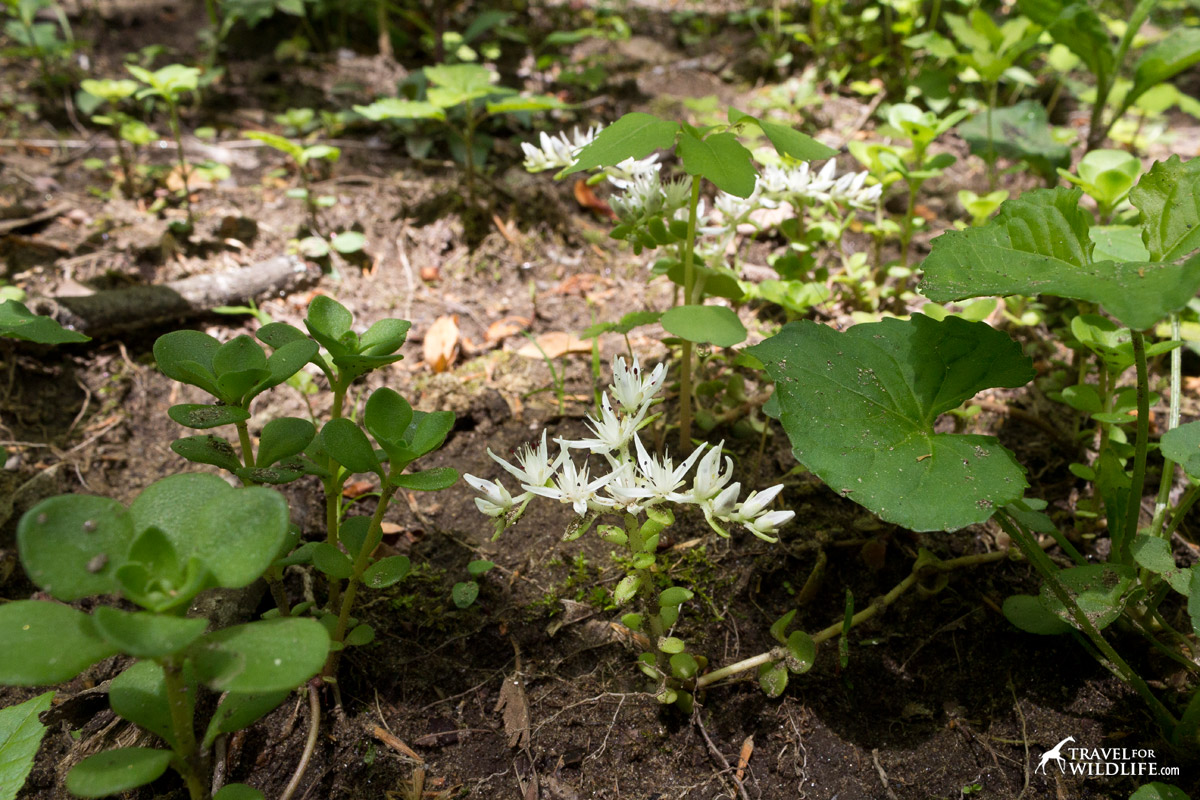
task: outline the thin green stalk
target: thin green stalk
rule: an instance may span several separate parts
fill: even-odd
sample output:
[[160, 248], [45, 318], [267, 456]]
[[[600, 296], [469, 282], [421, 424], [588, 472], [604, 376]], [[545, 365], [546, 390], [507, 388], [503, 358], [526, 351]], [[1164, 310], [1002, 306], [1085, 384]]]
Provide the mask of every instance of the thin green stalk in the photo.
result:
[[1170, 523], [1166, 527], [1161, 537], [1169, 540], [1182, 522], [1188, 512], [1200, 497], [1200, 483], [1192, 486], [1184, 496], [1172, 515]]
[[[680, 443], [681, 455], [691, 451], [692, 398], [692, 385], [691, 364], [693, 352], [693, 343], [685, 340], [681, 348], [680, 395]], [[686, 239], [684, 243], [683, 263], [684, 269], [684, 306], [694, 304], [693, 287], [695, 282], [694, 253], [697, 225], [698, 207], [700, 196], [700, 177], [693, 177]]]
[[209, 794], [200, 776], [200, 767], [193, 724], [194, 698], [189, 698], [189, 690], [183, 675], [182, 662], [168, 657], [161, 662], [173, 736], [175, 743], [173, 765], [185, 781], [191, 800], [207, 800]]
[[1135, 459], [1125, 529], [1125, 541], [1130, 543], [1136, 534], [1141, 508], [1141, 501], [1144, 489], [1149, 432], [1149, 395], [1148, 374], [1144, 338], [1140, 331], [1135, 330], [1131, 332], [1137, 379], [1137, 409], [1138, 413], [1136, 429]]
[[246, 468], [251, 469], [255, 468], [255, 458], [247, 424], [246, 422], [237, 422], [236, 426], [238, 433], [243, 462]]
[[[1165, 459], [1153, 516], [1149, 534], [1160, 537], [1170, 499], [1170, 492], [1174, 482], [1176, 464], [1170, 459]], [[1168, 432], [1178, 427], [1180, 421], [1181, 389], [1182, 382], [1181, 369], [1182, 354], [1180, 347], [1176, 347], [1171, 353], [1170, 387], [1169, 392], [1169, 411], [1167, 425]], [[1181, 324], [1178, 314], [1170, 314], [1171, 330], [1171, 342], [1181, 341]]]
[[997, 156], [995, 146], [993, 123], [993, 110], [997, 101], [998, 81], [993, 81], [990, 85], [988, 103], [985, 113], [987, 134], [989, 147], [988, 157], [987, 172], [989, 191], [994, 191], [996, 187], [996, 164]]
[[184, 201], [187, 214], [188, 224], [190, 228], [194, 223], [193, 211], [190, 199], [190, 193], [188, 169], [183, 146], [178, 108], [175, 102], [168, 100], [171, 130], [177, 146], [177, 155], [181, 173], [181, 179], [183, 183]]
[[1047, 586], [1062, 605], [1071, 614], [1076, 626], [1108, 661], [1120, 677], [1133, 688], [1143, 698], [1162, 729], [1169, 734], [1179, 722], [1153, 693], [1139, 674], [1130, 667], [1095, 627], [1091, 620], [1075, 601], [1058, 577], [1059, 570], [1024, 529], [1001, 513], [993, 518], [1017, 545], [1041, 575]]

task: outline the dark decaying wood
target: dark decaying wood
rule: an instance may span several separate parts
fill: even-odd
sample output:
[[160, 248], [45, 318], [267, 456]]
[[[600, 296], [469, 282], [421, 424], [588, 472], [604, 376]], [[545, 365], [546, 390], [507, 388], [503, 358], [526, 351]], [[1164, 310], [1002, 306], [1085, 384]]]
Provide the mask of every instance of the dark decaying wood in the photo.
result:
[[131, 287], [100, 291], [90, 295], [34, 299], [29, 305], [35, 313], [52, 316], [64, 327], [95, 337], [204, 314], [219, 306], [240, 304], [246, 301], [282, 296], [313, 284], [320, 277], [320, 270], [295, 256], [281, 256], [237, 270], [195, 276], [161, 285]]

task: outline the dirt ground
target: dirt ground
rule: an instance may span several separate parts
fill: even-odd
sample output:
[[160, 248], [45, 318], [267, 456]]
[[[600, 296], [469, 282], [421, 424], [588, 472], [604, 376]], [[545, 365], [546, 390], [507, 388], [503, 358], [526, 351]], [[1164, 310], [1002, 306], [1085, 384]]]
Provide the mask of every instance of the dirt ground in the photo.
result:
[[[1041, 754], [1070, 735], [1084, 747], [1153, 748], [1158, 766], [1181, 768], [1173, 783], [1200, 789], [1198, 766], [1167, 750], [1139, 699], [1071, 638], [1036, 637], [1016, 631], [998, 610], [1007, 595], [1036, 589], [1036, 575], [1019, 559], [955, 573], [938, 593], [913, 592], [852, 633], [845, 667], [833, 641], [779, 699], [767, 699], [752, 680], [702, 694], [694, 720], [657, 705], [633, 665], [636, 656], [593, 591], [621, 577], [598, 538], [560, 541], [570, 514], [542, 504], [496, 543], [463, 484], [450, 491], [401, 498], [388, 514], [390, 547], [413, 558], [414, 574], [360, 608], [378, 634], [375, 643], [348, 652], [341, 668], [342, 711], [326, 715], [316, 751], [297, 798], [501, 798], [921, 800], [936, 798], [1127, 798], [1139, 782], [1129, 777], [1072, 777], [1038, 769]], [[509, 316], [531, 335], [574, 331], [634, 310], [669, 306], [670, 287], [646, 280], [648, 263], [606, 239], [606, 223], [575, 203], [570, 186], [523, 173], [515, 143], [528, 133], [515, 129], [497, 143], [488, 213], [463, 213], [461, 175], [440, 151], [419, 164], [374, 130], [346, 133], [342, 159], [319, 187], [339, 200], [320, 216], [326, 230], [360, 229], [368, 241], [364, 263], [336, 262], [314, 287], [259, 302], [272, 319], [299, 325], [313, 290], [334, 296], [365, 323], [393, 315], [413, 321], [404, 361], [371, 377], [370, 388], [387, 383], [425, 410], [452, 409], [459, 421], [434, 463], [493, 479], [501, 473], [484, 449], [506, 454], [541, 434], [579, 434], [593, 388], [587, 352], [558, 359], [565, 376], [561, 408], [545, 361], [516, 354], [528, 341], [519, 333], [489, 342], [488, 327]], [[291, 104], [329, 102], [322, 86], [354, 84], [336, 103], [363, 102], [375, 80], [395, 80], [395, 65], [346, 54], [292, 69], [264, 60], [231, 62], [211, 104], [187, 112], [185, 127], [216, 126], [216, 142], [189, 139], [189, 149], [228, 161], [230, 179], [196, 189], [197, 230], [189, 243], [164, 236], [177, 211], [157, 215], [108, 192], [108, 179], [81, 166], [86, 157], [108, 157], [103, 133], [75, 131], [63, 106], [36, 97], [32, 65], [9, 59], [3, 66], [9, 137], [0, 146], [0, 214], [9, 219], [61, 207], [56, 214], [0, 238], [7, 279], [37, 299], [247, 268], [284, 253], [301, 217], [278, 154], [238, 138]], [[824, 576], [794, 623], [813, 632], [842, 619], [847, 588], [862, 607], [906, 577], [919, 547], [947, 557], [997, 549], [999, 531], [987, 525], [950, 534], [914, 534], [884, 524], [799, 470], [778, 427], [761, 440], [731, 426], [712, 433], [733, 448], [742, 485], [785, 483], [784, 504], [798, 513], [776, 546], [739, 532], [721, 541], [696, 514], [672, 528], [674, 573], [693, 582], [699, 602], [683, 616], [684, 635], [719, 665], [771, 648], [768, 626], [791, 609], [823, 552]], [[155, 371], [151, 348], [156, 337], [181, 325], [168, 321], [57, 350], [1, 344], [6, 373], [0, 433], [9, 458], [0, 476], [0, 497], [17, 494], [0, 532], [0, 595], [11, 601], [34, 592], [15, 561], [14, 528], [21, 512], [43, 497], [64, 492], [100, 493], [127, 502], [151, 481], [188, 467], [168, 446], [183, 431], [165, 416], [168, 405], [201, 399]], [[686, 95], [744, 101], [756, 91], [727, 68], [746, 42], [733, 30], [704, 52], [688, 50], [651, 8], [634, 44], [612, 45], [622, 87], [581, 117], [584, 123], [636, 109], [679, 110]], [[65, 768], [105, 746], [153, 740], [109, 712], [102, 689], [124, 664], [110, 658], [62, 688], [38, 761], [21, 798], [62, 798]], [[98, 74], [115, 74], [122, 54], [158, 42], [192, 53], [203, 9], [158, 4], [105, 9], [80, 19]], [[307, 734], [307, 705], [293, 699], [228, 744], [226, 775], [277, 796], [291, 775]], [[1065, 504], [1077, 484], [1065, 467], [1075, 456], [1022, 417], [985, 413], [969, 424], [999, 436], [1030, 469], [1052, 503]], [[436, 318], [456, 316], [462, 336], [454, 369], [436, 375], [422, 359], [422, 340]], [[834, 95], [813, 114], [823, 139], [835, 143], [863, 117], [863, 103]], [[285, 488], [296, 521], [311, 538], [321, 530], [320, 486], [306, 478]], [[963, 159], [927, 198], [935, 215], [949, 207], [958, 188], [983, 189], [978, 161]], [[449, 593], [476, 557], [494, 561], [474, 606], [458, 610]], [[306, 415], [301, 395], [278, 389], [256, 407], [252, 431], [274, 415]], [[257, 327], [251, 317], [210, 314], [183, 322], [225, 339]], [[1171, 670], [1117, 631], [1115, 642], [1169, 694]], [[222, 611], [238, 622], [270, 606], [261, 590], [239, 596]], [[641, 329], [630, 344], [646, 361], [666, 358], [657, 329]], [[783, 318], [763, 307], [741, 310], [754, 338]], [[170, 774], [131, 798], [182, 798], [176, 778]], [[528, 729], [513, 737], [498, 700], [527, 707]], [[1054, 425], [1055, 406], [1022, 394], [1006, 399]], [[626, 349], [622, 336], [601, 338], [602, 363]], [[297, 569], [286, 577], [294, 598], [313, 588]], [[0, 707], [32, 697], [33, 690], [0, 689]], [[255, 236], [235, 237], [240, 220], [254, 220]], [[20, 117], [20, 102], [39, 102], [38, 113]], [[67, 138], [62, 148], [27, 142]]]

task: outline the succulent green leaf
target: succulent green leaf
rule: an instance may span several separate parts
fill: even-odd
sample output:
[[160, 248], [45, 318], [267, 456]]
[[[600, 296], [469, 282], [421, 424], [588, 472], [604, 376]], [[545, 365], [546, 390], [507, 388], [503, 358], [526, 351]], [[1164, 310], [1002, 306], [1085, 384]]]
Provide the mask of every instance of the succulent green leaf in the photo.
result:
[[1190, 800], [1189, 795], [1177, 786], [1156, 781], [1142, 785], [1130, 796], [1129, 800]]
[[226, 439], [215, 435], [198, 435], [175, 440], [170, 446], [173, 451], [184, 458], [195, 463], [209, 464], [234, 472], [241, 468], [242, 464], [233, 447]]
[[1189, 476], [1200, 479], [1200, 421], [1193, 421], [1179, 426], [1162, 435], [1160, 443], [1163, 456], [1179, 464]]
[[262, 326], [256, 332], [257, 338], [271, 347], [277, 349], [288, 343], [304, 340], [308, 338], [303, 332], [291, 325], [280, 322], [273, 322]]
[[457, 582], [452, 588], [451, 596], [454, 603], [458, 608], [463, 609], [467, 608], [474, 603], [478, 596], [480, 589], [479, 584], [474, 581]]
[[[1124, 606], [1126, 593], [1133, 584], [1137, 576], [1134, 568], [1121, 564], [1092, 564], [1060, 570], [1058, 578], [1073, 598], [1075, 602], [1098, 630], [1107, 626], [1119, 616]], [[1048, 586], [1043, 585], [1040, 598], [1046, 609], [1074, 626], [1074, 617], [1058, 600]]]
[[323, 666], [329, 650], [329, 636], [324, 626], [314, 619], [288, 617], [254, 622], [230, 627], [206, 635], [191, 648], [198, 679], [217, 691], [227, 691], [240, 694], [262, 694], [292, 689], [314, 676]]
[[694, 595], [691, 591], [683, 587], [673, 586], [662, 591], [659, 596], [659, 607], [678, 606], [692, 599]]
[[364, 425], [378, 443], [387, 451], [407, 445], [405, 437], [413, 417], [413, 410], [408, 402], [397, 392], [387, 387], [383, 387], [373, 392], [366, 404], [364, 415]]
[[393, 585], [403, 579], [409, 572], [411, 567], [409, 558], [405, 556], [392, 556], [380, 560], [371, 565], [364, 573], [363, 580], [364, 584], [370, 588], [381, 589]]
[[663, 653], [672, 654], [682, 653], [686, 646], [684, 641], [678, 637], [668, 636], [660, 639], [657, 644], [658, 649]]
[[1088, 213], [1079, 207], [1080, 189], [1060, 189], [1031, 191], [1003, 204], [997, 217], [985, 225], [961, 231], [950, 231], [933, 240], [931, 253], [923, 263], [924, 277], [919, 290], [937, 303], [988, 295], [1045, 294], [1099, 303], [1125, 325], [1142, 331], [1167, 315], [1184, 307], [1200, 286], [1200, 256], [1183, 264], [1092, 262]]
[[581, 150], [572, 166], [562, 172], [566, 175], [605, 166], [613, 166], [629, 158], [642, 159], [658, 149], [669, 149], [674, 146], [676, 137], [680, 130], [679, 123], [665, 120], [644, 112], [630, 112], [600, 132], [592, 142]]
[[261, 346], [250, 336], [242, 334], [222, 345], [214, 352], [212, 361], [213, 369], [218, 377], [231, 373], [267, 369], [267, 357]]
[[1041, 635], [1058, 635], [1069, 632], [1072, 628], [1061, 617], [1048, 610], [1040, 597], [1029, 595], [1014, 595], [1006, 598], [1002, 609], [1005, 616], [1014, 626], [1026, 632]]
[[1007, 335], [986, 325], [952, 317], [939, 321], [915, 313], [910, 320], [886, 319], [881, 322], [856, 325], [843, 333], [810, 321], [787, 324], [780, 333], [746, 351], [763, 362], [775, 382], [782, 422], [799, 461], [834, 489], [889, 521], [917, 531], [958, 529], [988, 519], [996, 508], [1020, 498], [1027, 485], [1020, 464], [994, 437], [935, 433], [936, 419], [988, 387], [1021, 387], [1035, 376], [1030, 361]]
[[152, 350], [159, 368], [167, 377], [180, 382], [196, 386], [215, 396], [219, 395], [213, 370], [213, 357], [221, 345], [216, 339], [199, 331], [183, 330], [165, 334], [157, 339]]
[[455, 414], [450, 411], [438, 411], [428, 413], [414, 412], [414, 419], [410, 427], [409, 449], [419, 457], [429, 453], [441, 447], [446, 437], [452, 429], [455, 421]]
[[681, 652], [671, 656], [669, 662], [672, 674], [676, 679], [685, 681], [694, 678], [699, 670], [699, 664], [693, 656], [685, 652]]
[[321, 444], [325, 451], [339, 464], [353, 473], [380, 472], [380, 463], [372, 446], [366, 435], [357, 424], [347, 418], [339, 418], [328, 421], [321, 431]]
[[180, 404], [168, 408], [168, 416], [174, 421], [181, 425], [195, 429], [208, 429], [247, 421], [250, 417], [249, 412], [236, 406], [201, 404]]
[[339, 539], [352, 558], [356, 558], [360, 552], [367, 538], [370, 528], [372, 518], [368, 516], [353, 516], [345, 519], [339, 529]]
[[801, 674], [810, 670], [815, 662], [816, 652], [816, 645], [811, 636], [802, 631], [793, 631], [788, 637], [786, 644], [787, 653], [784, 660], [785, 665], [792, 673]]
[[355, 112], [372, 121], [379, 122], [397, 119], [445, 119], [445, 113], [442, 109], [430, 102], [409, 100], [400, 98], [383, 98], [365, 106], [361, 105], [352, 106]]
[[1170, 79], [1194, 65], [1200, 62], [1200, 28], [1180, 26], [1172, 29], [1162, 40], [1146, 49], [1139, 57], [1134, 65], [1134, 83], [1124, 102], [1129, 104], [1149, 90]]
[[309, 305], [305, 323], [310, 333], [316, 339], [329, 349], [326, 339], [336, 342], [350, 330], [353, 323], [353, 315], [342, 305], [326, 295], [317, 295]]
[[308, 420], [291, 417], [283, 417], [272, 420], [265, 425], [261, 434], [258, 453], [254, 462], [259, 466], [267, 466], [291, 457], [301, 452], [309, 445], [316, 434], [315, 426]]
[[674, 307], [662, 315], [661, 323], [667, 331], [688, 341], [700, 343], [709, 343], [722, 347], [732, 347], [744, 341], [747, 335], [746, 329], [736, 314], [729, 307], [709, 305], [686, 305]]
[[739, 142], [735, 134], [728, 132], [716, 133], [702, 139], [685, 129], [682, 133], [677, 148], [684, 168], [690, 175], [706, 178], [722, 190], [742, 198], [749, 197], [754, 191], [757, 175], [749, 150]]
[[1045, 107], [1037, 101], [1024, 101], [1010, 107], [992, 110], [993, 139], [989, 142], [985, 114], [980, 113], [958, 125], [957, 132], [968, 144], [972, 154], [985, 156], [994, 150], [996, 156], [1026, 161], [1044, 180], [1057, 182], [1056, 169], [1070, 167], [1071, 152], [1068, 146], [1054, 139]]
[[772, 637], [776, 639], [781, 644], [787, 644], [787, 629], [796, 615], [797, 610], [793, 609], [777, 620], [770, 627], [769, 631]]
[[663, 312], [651, 311], [631, 312], [624, 315], [618, 322], [598, 323], [587, 328], [580, 335], [580, 339], [587, 339], [594, 338], [603, 333], [610, 333], [627, 334], [638, 327], [659, 321]]
[[[109, 700], [114, 712], [119, 716], [144, 728], [157, 735], [173, 747], [175, 743], [163, 670], [160, 665], [152, 661], [139, 661], [112, 680], [109, 690]], [[187, 697], [190, 719], [194, 706], [195, 686], [192, 682]]]
[[116, 588], [115, 571], [124, 562], [134, 535], [133, 522], [125, 508], [112, 499], [86, 495], [63, 495], [43, 500], [21, 518], [17, 532], [18, 550], [23, 567], [32, 581], [55, 598], [67, 602], [90, 596], [112, 593]]
[[0, 649], [0, 684], [23, 686], [47, 685], [67, 681], [93, 664], [118, 652], [116, 648], [97, 635], [89, 616], [68, 606], [46, 601], [19, 600], [0, 605], [0, 640], [5, 644]]
[[153, 782], [163, 774], [169, 765], [172, 754], [167, 750], [131, 747], [108, 750], [88, 757], [71, 769], [66, 778], [66, 787], [70, 793], [78, 797], [95, 798], [113, 795]]
[[758, 672], [759, 683], [767, 697], [774, 698], [781, 696], [788, 684], [788, 670], [782, 661], [760, 665]]
[[264, 800], [264, 795], [258, 790], [245, 784], [236, 783], [234, 784], [228, 784], [223, 787], [213, 796], [213, 800]]
[[309, 362], [317, 357], [319, 350], [317, 343], [304, 337], [304, 339], [293, 341], [280, 345], [267, 360], [266, 368], [270, 376], [254, 388], [255, 394], [282, 383], [295, 374]]
[[350, 558], [340, 550], [327, 542], [320, 542], [313, 548], [312, 557], [314, 566], [323, 573], [332, 578], [340, 580], [348, 578], [353, 574], [353, 564]]
[[418, 491], [438, 491], [448, 488], [456, 483], [459, 477], [459, 472], [455, 468], [442, 467], [396, 476], [391, 481], [396, 485], [406, 489]]
[[477, 559], [469, 562], [467, 566], [467, 571], [473, 578], [477, 578], [485, 574], [495, 568], [494, 562], [484, 559]]
[[140, 531], [152, 526], [160, 528], [176, 549], [181, 561], [197, 558], [216, 580], [216, 586], [239, 589], [259, 578], [272, 561], [288, 534], [289, 513], [286, 501], [275, 491], [261, 487], [234, 489], [218, 476], [201, 474], [183, 474], [169, 477], [156, 482], [142, 492], [130, 507], [135, 529]]
[[279, 706], [290, 694], [290, 689], [266, 693], [238, 694], [231, 693], [224, 696], [210, 720], [202, 745], [202, 750], [206, 751], [221, 734], [234, 732], [247, 727]]
[[40, 721], [39, 715], [49, 708], [55, 693], [51, 690], [19, 704], [0, 709], [0, 800], [15, 800], [33, 766], [35, 757], [47, 729]]
[[1174, 261], [1189, 255], [1200, 246], [1200, 158], [1183, 161], [1176, 155], [1163, 162], [1156, 162], [1130, 192], [1130, 201], [1142, 212], [1145, 243], [1152, 260]]
[[181, 651], [206, 632], [208, 621], [201, 618], [191, 618], [145, 612], [128, 613], [112, 607], [103, 606], [96, 609], [93, 618], [96, 632], [123, 652], [137, 658], [150, 659], [161, 658]]
[[289, 156], [297, 162], [301, 163], [304, 147], [280, 135], [264, 131], [246, 131], [241, 135], [245, 138], [259, 141]]
[[360, 647], [370, 643], [374, 640], [375, 636], [373, 627], [364, 623], [356, 626], [347, 634], [344, 643], [347, 646]]
[[634, 597], [641, 584], [641, 578], [636, 575], [628, 575], [617, 584], [613, 591], [613, 596], [614, 602], [618, 605], [622, 605]]
[[339, 253], [344, 254], [350, 254], [362, 251], [366, 243], [366, 238], [363, 233], [356, 231], [343, 231], [334, 236], [331, 243], [333, 249]]
[[0, 336], [45, 344], [53, 344], [76, 343], [90, 341], [90, 337], [65, 329], [56, 321], [49, 317], [33, 314], [23, 303], [10, 299], [0, 303]]
[[360, 338], [360, 345], [363, 355], [372, 356], [383, 356], [390, 355], [400, 348], [405, 341], [412, 324], [409, 321], [391, 318], [385, 318], [374, 323]]
[[1136, 536], [1131, 546], [1131, 552], [1134, 559], [1140, 566], [1159, 575], [1176, 591], [1185, 596], [1190, 595], [1190, 583], [1192, 575], [1192, 569], [1177, 566], [1170, 544], [1167, 540], [1158, 537], [1143, 534]]

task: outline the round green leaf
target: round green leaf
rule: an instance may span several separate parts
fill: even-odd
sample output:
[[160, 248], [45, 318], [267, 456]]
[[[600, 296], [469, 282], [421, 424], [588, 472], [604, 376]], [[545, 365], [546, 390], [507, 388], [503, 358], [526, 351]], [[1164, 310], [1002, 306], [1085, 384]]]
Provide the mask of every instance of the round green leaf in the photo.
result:
[[834, 489], [887, 520], [916, 531], [955, 530], [989, 519], [995, 509], [1020, 498], [1027, 484], [1017, 460], [991, 436], [934, 433], [936, 419], [988, 387], [1020, 387], [1035, 376], [1030, 362], [1013, 339], [989, 326], [952, 317], [938, 322], [916, 313], [909, 320], [887, 319], [878, 323], [859, 324], [842, 333], [810, 321], [788, 324], [779, 334], [747, 350], [762, 361], [775, 382], [782, 423], [798, 460]]
[[[115, 678], [109, 686], [109, 699], [113, 710], [117, 715], [154, 733], [173, 746], [175, 742], [162, 667], [151, 661], [142, 661], [136, 663]], [[187, 698], [190, 710], [194, 708], [194, 684]]]
[[1179, 464], [1189, 476], [1200, 479], [1200, 422], [1194, 421], [1179, 426], [1165, 433], [1161, 439], [1161, 449], [1163, 456]]
[[102, 752], [84, 759], [69, 772], [66, 779], [66, 787], [73, 795], [88, 798], [104, 797], [120, 793], [153, 782], [165, 772], [171, 759], [171, 751], [147, 748], [121, 748]]
[[248, 585], [259, 577], [273, 561], [288, 533], [289, 514], [286, 501], [276, 491], [260, 487], [234, 489], [217, 476], [192, 473], [172, 476], [156, 482], [142, 492], [130, 507], [135, 529], [141, 531], [151, 526], [159, 528], [173, 545], [181, 562], [195, 557], [211, 572], [218, 586], [236, 589]]
[[332, 246], [335, 251], [342, 254], [350, 254], [362, 251], [367, 239], [363, 233], [355, 231], [345, 231], [335, 235], [332, 241]]
[[641, 578], [637, 575], [628, 575], [619, 581], [613, 592], [613, 600], [618, 605], [622, 605], [630, 600], [636, 593], [641, 584]]
[[202, 635], [208, 626], [208, 620], [201, 618], [191, 618], [145, 612], [128, 613], [111, 607], [103, 606], [96, 609], [93, 616], [95, 627], [98, 634], [125, 653], [138, 658], [151, 659], [164, 657], [181, 651]]
[[264, 795], [258, 790], [245, 784], [237, 783], [235, 784], [228, 784], [221, 789], [213, 796], [213, 800], [264, 800]]
[[67, 681], [95, 663], [117, 653], [118, 649], [97, 635], [89, 616], [65, 605], [43, 601], [21, 600], [0, 605], [0, 641], [5, 643], [0, 649], [0, 684], [23, 686], [47, 685]]
[[787, 651], [785, 658], [785, 664], [792, 673], [802, 674], [811, 669], [815, 661], [816, 651], [816, 646], [811, 636], [802, 631], [794, 631], [789, 635], [786, 643]]
[[663, 637], [658, 641], [657, 646], [661, 652], [671, 654], [678, 654], [683, 652], [686, 646], [684, 641], [676, 637]]
[[343, 306], [335, 300], [324, 295], [317, 295], [310, 304], [305, 322], [306, 326], [316, 339], [324, 344], [324, 338], [337, 340], [350, 330], [353, 323], [353, 315]]
[[23, 516], [18, 526], [17, 539], [21, 562], [32, 581], [55, 598], [68, 602], [89, 596], [115, 592], [115, 572], [124, 562], [134, 535], [133, 523], [126, 509], [114, 500], [88, 495], [61, 495], [41, 502]]
[[292, 693], [291, 689], [259, 694], [226, 694], [222, 699], [211, 719], [202, 744], [202, 749], [207, 750], [219, 735], [236, 731], [247, 727], [280, 705]]
[[765, 693], [771, 698], [779, 697], [785, 691], [788, 681], [788, 670], [782, 662], [764, 664], [759, 667], [758, 674], [759, 683]]
[[662, 607], [677, 606], [692, 599], [694, 595], [691, 591], [683, 587], [673, 586], [661, 592], [659, 598], [659, 604]]
[[688, 341], [699, 343], [709, 343], [723, 347], [732, 347], [744, 341], [747, 335], [744, 325], [732, 310], [723, 306], [688, 305], [675, 307], [665, 313], [660, 320], [662, 325], [668, 332]]
[[383, 356], [393, 354], [404, 342], [411, 327], [411, 323], [405, 320], [386, 318], [373, 323], [360, 339], [360, 345], [363, 355], [372, 356]]
[[332, 578], [339, 580], [349, 578], [353, 573], [353, 564], [350, 558], [337, 548], [327, 542], [320, 542], [312, 549], [312, 560], [315, 567], [323, 573]]
[[400, 394], [389, 388], [383, 387], [373, 392], [367, 402], [364, 413], [364, 423], [366, 428], [385, 450], [404, 446], [406, 442], [406, 434], [413, 417], [413, 408]]
[[167, 413], [171, 419], [181, 425], [195, 429], [207, 429], [244, 422], [250, 419], [250, 412], [235, 406], [200, 404], [181, 404], [170, 407]]
[[477, 578], [493, 569], [495, 565], [491, 560], [473, 560], [467, 564], [467, 571], [473, 578]]
[[393, 484], [410, 490], [421, 491], [439, 491], [448, 488], [456, 483], [460, 474], [453, 468], [443, 467], [407, 474], [400, 475], [393, 478]]
[[410, 559], [405, 556], [392, 556], [378, 561], [368, 567], [363, 576], [364, 584], [370, 588], [381, 589], [393, 585], [403, 579], [410, 570]]
[[328, 421], [321, 431], [321, 442], [324, 449], [337, 463], [353, 473], [378, 472], [381, 466], [374, 449], [363, 431], [351, 419], [339, 418]]
[[210, 464], [234, 472], [241, 468], [242, 464], [231, 443], [222, 437], [214, 435], [196, 435], [175, 440], [170, 446], [173, 451], [184, 458], [195, 463]]
[[254, 622], [223, 629], [205, 636], [191, 648], [198, 679], [217, 691], [260, 694], [292, 689], [314, 676], [323, 666], [329, 650], [329, 636], [324, 626], [314, 619], [289, 617]]
[[255, 459], [256, 466], [268, 466], [302, 452], [310, 443], [316, 434], [315, 426], [308, 420], [290, 417], [283, 417], [272, 420], [265, 425], [261, 434], [258, 452]]
[[156, 340], [153, 350], [159, 369], [166, 375], [176, 381], [198, 386], [214, 396], [218, 394], [213, 366], [213, 356], [221, 346], [215, 338], [201, 332], [192, 330], [182, 330], [165, 334]]
[[1050, 612], [1040, 598], [1032, 595], [1014, 595], [1006, 598], [1002, 609], [1005, 616], [1014, 626], [1026, 632], [1044, 635], [1057, 635], [1070, 631], [1071, 627], [1058, 616]]
[[373, 627], [365, 623], [355, 626], [346, 636], [345, 641], [345, 645], [358, 647], [367, 645], [375, 639], [375, 633]]
[[456, 583], [452, 588], [452, 599], [455, 605], [461, 609], [465, 609], [475, 602], [478, 596], [480, 588], [478, 584], [474, 581]]
[[669, 661], [671, 670], [674, 677], [679, 680], [688, 680], [694, 677], [699, 671], [699, 666], [695, 658], [690, 654], [681, 652], [671, 656]]
[[418, 456], [424, 455], [441, 447], [446, 437], [452, 429], [455, 421], [455, 414], [450, 411], [439, 411], [427, 413], [414, 412], [415, 431], [412, 432], [408, 447]]

